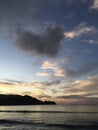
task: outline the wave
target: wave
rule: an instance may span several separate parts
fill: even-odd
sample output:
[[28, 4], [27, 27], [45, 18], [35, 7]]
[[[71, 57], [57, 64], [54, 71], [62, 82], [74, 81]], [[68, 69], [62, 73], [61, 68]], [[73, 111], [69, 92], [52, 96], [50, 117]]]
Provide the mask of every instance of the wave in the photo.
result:
[[98, 129], [98, 125], [96, 124], [83, 124], [85, 125], [81, 124], [77, 124], [73, 125], [67, 124], [49, 124], [46, 126], [51, 127], [55, 127], [68, 128], [73, 128], [71, 129], [79, 128], [92, 129], [96, 129], [94, 128]]
[[74, 113], [72, 114], [76, 113], [75, 114], [77, 113], [84, 114], [82, 113], [87, 114], [85, 113], [90, 114], [98, 114], [98, 112], [78, 112], [64, 111], [30, 111], [26, 110], [22, 111], [23, 110], [19, 111], [21, 110], [0, 110], [0, 113], [4, 112], [7, 113]]
[[30, 121], [26, 121], [12, 120], [11, 120], [4, 119], [0, 120], [0, 125], [5, 125], [3, 124], [12, 125], [29, 125], [38, 126], [51, 127], [64, 128], [81, 128], [92, 129], [90, 128], [95, 129], [95, 128], [98, 129], [98, 125], [96, 121], [96, 123], [82, 124], [74, 124], [76, 125], [70, 124], [52, 124], [42, 123], [38, 123]]
[[0, 124], [4, 124], [17, 125], [45, 125], [45, 123], [36, 123], [31, 121], [27, 121], [17, 120], [12, 120], [2, 119], [1, 121], [0, 119]]

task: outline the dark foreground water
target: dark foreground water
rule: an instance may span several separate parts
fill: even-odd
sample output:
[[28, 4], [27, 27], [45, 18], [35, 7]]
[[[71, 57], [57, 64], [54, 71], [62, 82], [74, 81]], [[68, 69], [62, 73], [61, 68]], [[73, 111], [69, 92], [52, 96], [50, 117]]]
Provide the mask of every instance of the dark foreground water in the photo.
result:
[[53, 105], [55, 106], [50, 105], [46, 105], [40, 106], [41, 105], [36, 106], [32, 105], [34, 106], [0, 106], [0, 130], [98, 130], [98, 107], [97, 105], [91, 106], [90, 105], [86, 106], [77, 106], [73, 105], [71, 106], [65, 105], [67, 106], [61, 105]]

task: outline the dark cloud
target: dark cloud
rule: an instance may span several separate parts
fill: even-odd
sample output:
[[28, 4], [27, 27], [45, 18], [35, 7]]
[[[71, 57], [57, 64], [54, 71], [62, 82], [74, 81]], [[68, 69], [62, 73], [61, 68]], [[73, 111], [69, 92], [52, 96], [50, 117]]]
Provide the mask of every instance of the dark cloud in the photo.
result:
[[98, 98], [93, 98], [89, 97], [91, 98], [82, 96], [76, 95], [71, 95], [67, 96], [58, 96], [55, 98], [64, 99], [66, 103], [71, 104], [94, 104], [98, 103]]
[[38, 85], [40, 86], [38, 87], [39, 89], [41, 85], [41, 88], [44, 88], [44, 90], [46, 86], [52, 86], [60, 84], [62, 82], [59, 80], [54, 80], [50, 82], [46, 81], [40, 82], [34, 82], [30, 84], [35, 86]]
[[61, 83], [61, 81], [59, 80], [55, 80], [51, 82], [46, 82], [42, 83], [45, 84], [47, 86], [57, 85]]
[[50, 90], [54, 93], [52, 94], [57, 94], [58, 92], [58, 90], [54, 89]]
[[93, 63], [89, 62], [85, 64], [81, 67], [73, 70], [74, 69], [65, 69], [65, 75], [67, 75], [67, 77], [71, 77], [70, 76], [74, 77], [86, 75], [90, 74], [92, 72], [98, 68], [98, 63]]
[[4, 82], [0, 82], [0, 84], [5, 85], [16, 85], [14, 83]]
[[44, 33], [43, 33], [39, 35], [35, 34], [30, 31], [24, 31], [26, 30], [19, 31], [16, 42], [16, 46], [22, 50], [26, 52], [31, 52], [33, 54], [37, 54], [42, 55], [40, 54], [46, 55], [50, 57], [55, 57], [58, 53], [61, 41], [64, 39], [64, 35], [63, 30], [60, 26], [54, 25], [47, 25], [49, 26], [45, 29]]
[[82, 94], [83, 96], [92, 97], [97, 97], [98, 93], [98, 90], [94, 90], [96, 91], [92, 91], [86, 94]]
[[20, 84], [25, 83], [27, 82], [21, 81], [14, 80], [8, 79], [2, 79], [5, 80], [7, 82]]
[[14, 38], [15, 34], [15, 31], [17, 27], [25, 28], [29, 28], [32, 29], [32, 25], [34, 26], [33, 29], [34, 31], [38, 30], [35, 28], [38, 28], [40, 25], [42, 18], [41, 12], [42, 12], [40, 8], [40, 3], [38, 6], [37, 2], [33, 2], [36, 0], [10, 0], [11, 1], [5, 0], [0, 0], [0, 32], [2, 36], [8, 38], [12, 38], [10, 39]]
[[25, 91], [21, 93], [24, 95], [32, 95], [34, 93], [29, 91]]
[[71, 95], [67, 96], [57, 96], [57, 98], [66, 99], [79, 99], [84, 98], [86, 97], [75, 95]]
[[[20, 25], [20, 26], [28, 28], [29, 25], [30, 29], [32, 25], [38, 25], [37, 23], [39, 23], [39, 24], [43, 21], [46, 20], [45, 13], [49, 14], [48, 13], [48, 11], [54, 10], [54, 8], [58, 6], [58, 7], [63, 4], [67, 2], [64, 2], [64, 0], [61, 2], [61, 0], [51, 0], [53, 1], [45, 0], [40, 0], [42, 1], [34, 0], [13, 0], [15, 1], [11, 0], [10, 1], [6, 0], [0, 0], [0, 23], [1, 27], [3, 27], [7, 29], [6, 31], [10, 31], [9, 30], [13, 32], [12, 30], [17, 28], [15, 27]], [[68, 1], [70, 0], [66, 0]]]
[[0, 79], [0, 84], [4, 85], [8, 85], [12, 86], [16, 85], [20, 85], [24, 83], [25, 83], [25, 82], [13, 80], [5, 79]]
[[37, 18], [41, 16], [37, 15], [39, 14], [36, 6], [38, 5], [34, 2], [36, 0], [27, 0], [29, 1], [25, 0], [13, 0], [15, 1], [11, 0], [10, 1], [6, 0], [1, 0], [0, 3], [0, 17], [1, 21], [0, 22], [8, 24], [12, 23], [11, 24], [11, 25], [16, 23], [16, 22], [20, 23], [24, 23], [30, 20], [34, 22], [34, 20], [39, 19]]
[[[87, 1], [87, 2], [85, 1], [87, 0], [65, 0], [67, 1], [63, 0], [62, 1], [60, 0], [51, 0], [53, 1], [45, 0], [39, 0], [41, 1], [35, 0], [9, 0], [11, 1], [5, 0], [0, 0], [0, 24], [3, 24], [8, 27], [10, 26], [12, 29], [12, 25], [14, 28], [16, 23], [21, 24], [27, 26], [29, 24], [33, 24], [37, 22], [41, 22], [42, 19], [42, 21], [46, 20], [46, 13], [50, 12], [52, 17], [52, 15], [55, 15], [56, 17], [58, 16], [57, 7], [58, 9], [58, 10], [63, 7], [66, 10], [65, 13], [66, 15], [66, 11], [70, 13], [72, 11], [68, 9], [69, 6], [70, 8], [70, 6], [75, 8], [79, 8], [82, 4], [83, 2], [84, 4], [84, 1], [87, 3], [91, 3], [91, 2], [88, 1], [94, 1], [92, 0]], [[91, 5], [94, 3], [90, 4]], [[52, 14], [51, 12], [52, 10]], [[55, 19], [54, 20], [55, 22]]]
[[38, 96], [38, 98], [51, 98], [51, 96], [47, 95], [42, 95]]

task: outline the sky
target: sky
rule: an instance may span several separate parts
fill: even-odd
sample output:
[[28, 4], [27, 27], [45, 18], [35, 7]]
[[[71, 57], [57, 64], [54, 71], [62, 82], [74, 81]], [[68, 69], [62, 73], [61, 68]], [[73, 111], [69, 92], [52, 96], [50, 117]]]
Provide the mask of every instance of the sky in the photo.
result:
[[53, 100], [58, 103], [67, 104], [94, 104], [98, 103], [98, 40], [98, 0], [9, 0], [0, 0], [0, 94], [12, 94], [29, 95], [37, 98], [43, 100]]

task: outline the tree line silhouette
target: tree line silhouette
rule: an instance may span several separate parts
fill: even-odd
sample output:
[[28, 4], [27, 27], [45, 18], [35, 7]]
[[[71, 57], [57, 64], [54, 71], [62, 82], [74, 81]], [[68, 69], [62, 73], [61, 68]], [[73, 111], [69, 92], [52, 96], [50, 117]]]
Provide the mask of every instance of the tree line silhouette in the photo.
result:
[[38, 100], [38, 99], [27, 95], [23, 96], [19, 95], [8, 95], [0, 94], [0, 105], [53, 105], [57, 104], [53, 101], [44, 101]]

